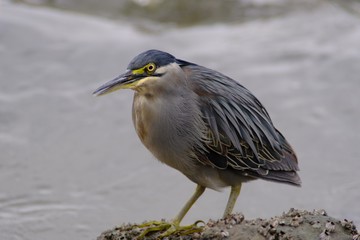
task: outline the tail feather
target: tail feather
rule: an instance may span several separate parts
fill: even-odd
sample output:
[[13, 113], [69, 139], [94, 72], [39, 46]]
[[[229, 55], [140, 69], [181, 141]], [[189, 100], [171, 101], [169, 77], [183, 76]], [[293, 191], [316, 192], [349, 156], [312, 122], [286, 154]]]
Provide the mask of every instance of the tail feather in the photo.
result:
[[271, 171], [266, 171], [266, 174], [259, 174], [258, 177], [262, 178], [262, 179], [276, 182], [294, 185], [297, 186], [301, 186], [301, 180], [298, 174], [294, 171], [273, 171], [269, 170]]
[[297, 186], [301, 186], [301, 180], [297, 172], [299, 170], [297, 158], [295, 153], [293, 149], [282, 134], [278, 131], [277, 131], [281, 145], [283, 149], [283, 157], [278, 161], [266, 161], [264, 165], [257, 171], [258, 177], [263, 178], [261, 179], [282, 183], [289, 184]]

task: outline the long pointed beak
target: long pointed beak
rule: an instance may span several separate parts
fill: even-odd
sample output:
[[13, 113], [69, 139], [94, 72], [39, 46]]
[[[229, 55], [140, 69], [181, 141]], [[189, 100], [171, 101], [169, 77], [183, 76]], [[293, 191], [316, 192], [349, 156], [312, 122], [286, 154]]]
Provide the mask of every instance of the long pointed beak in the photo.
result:
[[138, 80], [140, 76], [137, 76], [133, 75], [131, 71], [129, 70], [124, 73], [120, 75], [114, 79], [104, 84], [94, 91], [93, 94], [97, 96], [104, 95], [115, 91], [121, 89], [130, 88], [134, 82]]

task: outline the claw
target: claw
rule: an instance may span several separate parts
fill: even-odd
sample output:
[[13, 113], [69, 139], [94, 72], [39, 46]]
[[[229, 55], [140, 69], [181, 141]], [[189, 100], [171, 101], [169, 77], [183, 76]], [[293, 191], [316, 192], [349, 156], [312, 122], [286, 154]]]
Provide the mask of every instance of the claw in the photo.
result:
[[200, 221], [197, 221], [193, 224], [185, 226], [179, 226], [179, 224], [175, 222], [155, 221], [147, 222], [143, 224], [137, 225], [136, 226], [136, 227], [141, 228], [145, 228], [143, 232], [139, 235], [137, 239], [143, 239], [150, 233], [162, 233], [157, 236], [157, 239], [161, 239], [173, 235], [178, 235], [183, 236], [191, 234], [198, 232], [200, 232], [203, 230], [203, 226], [198, 226], [200, 223], [205, 225], [204, 221], [198, 220]]

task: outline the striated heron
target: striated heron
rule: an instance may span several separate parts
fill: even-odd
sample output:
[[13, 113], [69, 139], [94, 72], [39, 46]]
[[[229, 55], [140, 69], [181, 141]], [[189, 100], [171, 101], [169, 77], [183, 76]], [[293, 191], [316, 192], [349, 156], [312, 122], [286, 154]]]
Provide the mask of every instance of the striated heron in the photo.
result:
[[182, 228], [178, 225], [194, 203], [202, 194], [206, 188], [218, 190], [224, 187], [231, 186], [231, 191], [223, 217], [229, 215], [232, 211], [241, 188], [242, 183], [250, 180], [261, 179], [300, 186], [301, 181], [297, 173], [298, 169], [298, 162], [294, 151], [282, 134], [275, 128], [265, 108], [253, 94], [239, 83], [221, 73], [193, 63], [178, 59], [168, 53], [157, 50], [148, 50], [135, 57], [129, 64], [125, 73], [99, 87], [93, 94], [98, 95], [103, 95], [119, 89], [130, 89], [135, 90], [132, 114], [134, 126], [139, 137], [148, 150], [160, 161], [181, 172], [197, 185], [195, 192], [171, 223], [170, 233]]

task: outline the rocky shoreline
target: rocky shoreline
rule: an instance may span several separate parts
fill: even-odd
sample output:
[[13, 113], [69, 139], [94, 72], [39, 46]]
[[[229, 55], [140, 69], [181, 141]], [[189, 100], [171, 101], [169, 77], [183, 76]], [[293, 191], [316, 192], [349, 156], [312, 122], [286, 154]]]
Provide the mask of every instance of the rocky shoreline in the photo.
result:
[[[328, 216], [325, 210], [317, 210], [309, 211], [303, 210], [291, 209], [280, 216], [271, 217], [270, 219], [260, 219], [248, 220], [240, 213], [234, 214], [224, 219], [214, 220], [210, 220], [204, 224], [202, 233], [193, 233], [182, 235], [173, 235], [166, 238], [170, 240], [181, 239], [181, 240], [192, 239], [214, 239], [247, 240], [306, 240], [310, 239], [329, 240], [333, 239], [340, 240], [360, 240], [360, 234], [356, 228], [352, 221], [345, 219], [341, 220]], [[136, 239], [146, 228], [140, 228], [137, 224], [126, 224], [104, 232], [96, 240], [115, 240]], [[148, 234], [144, 239], [157, 239], [160, 233], [157, 232], [152, 234]]]

